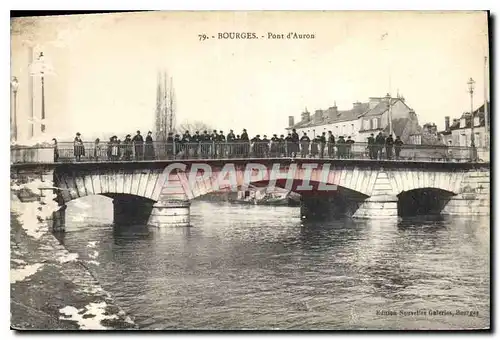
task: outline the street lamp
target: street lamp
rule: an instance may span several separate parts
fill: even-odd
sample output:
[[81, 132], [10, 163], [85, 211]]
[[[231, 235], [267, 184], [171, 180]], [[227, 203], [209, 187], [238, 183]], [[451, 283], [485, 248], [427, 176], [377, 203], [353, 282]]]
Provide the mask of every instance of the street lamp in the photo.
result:
[[38, 59], [42, 66], [40, 70], [41, 84], [41, 121], [42, 119], [41, 128], [41, 132], [45, 132], [45, 126], [44, 122], [45, 118], [45, 103], [44, 82], [44, 66], [46, 65], [43, 65], [44, 61], [44, 57], [43, 52], [40, 52], [39, 58]]
[[11, 116], [12, 137], [12, 138], [15, 142], [17, 139], [17, 90], [18, 92], [19, 83], [16, 77], [13, 77], [11, 82], [11, 86], [13, 94], [13, 116]]
[[470, 95], [471, 111], [471, 149], [471, 157], [472, 161], [476, 161], [476, 148], [475, 144], [474, 125], [473, 102], [473, 97], [475, 82], [471, 77], [468, 82], [467, 82]]
[[391, 137], [393, 135], [392, 120], [391, 100], [391, 96], [388, 92], [386, 96], [386, 97], [388, 108], [388, 117], [389, 133]]

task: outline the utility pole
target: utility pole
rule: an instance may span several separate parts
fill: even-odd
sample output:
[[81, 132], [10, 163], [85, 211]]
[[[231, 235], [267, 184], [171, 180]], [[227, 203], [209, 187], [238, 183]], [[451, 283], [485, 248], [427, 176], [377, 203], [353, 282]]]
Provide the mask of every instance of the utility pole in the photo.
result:
[[389, 135], [391, 136], [393, 135], [392, 116], [392, 107], [391, 103], [392, 99], [390, 94], [388, 92], [386, 96], [386, 97], [388, 108], [388, 117]]
[[173, 86], [173, 79], [174, 78], [170, 77], [169, 100], [169, 106], [170, 110], [169, 117], [169, 121], [170, 131], [173, 132], [175, 128], [175, 101], [175, 92]]
[[[29, 108], [30, 118], [29, 123], [28, 138], [30, 139], [34, 137], [34, 102], [33, 104], [34, 98], [33, 92], [34, 86], [33, 78], [34, 77], [30, 76], [28, 82], [28, 94]], [[33, 63], [33, 56], [34, 50], [33, 46], [29, 46], [28, 51], [29, 55], [28, 56], [28, 63], [29, 67], [31, 67]]]
[[484, 58], [485, 63], [484, 66], [484, 109], [485, 131], [485, 146], [488, 151], [490, 146], [489, 143], [489, 137], [490, 131], [489, 132], [488, 110], [488, 79], [489, 81], [488, 72], [488, 59], [486, 55]]
[[[41, 74], [41, 121], [42, 119], [41, 126], [41, 131], [42, 133], [45, 132], [45, 126], [44, 122], [45, 118], [45, 93], [44, 76], [44, 72], [42, 69]], [[43, 56], [42, 52], [41, 54], [41, 58]]]
[[475, 81], [471, 78], [470, 78], [467, 84], [468, 84], [470, 96], [471, 111], [471, 143], [472, 161], [476, 161], [476, 149], [475, 145], [474, 124], [473, 103], [473, 96]]
[[13, 93], [13, 117], [11, 114], [12, 139], [13, 141], [17, 141], [17, 93], [19, 85], [19, 83], [16, 77], [13, 77], [12, 81], [11, 82], [11, 86]]

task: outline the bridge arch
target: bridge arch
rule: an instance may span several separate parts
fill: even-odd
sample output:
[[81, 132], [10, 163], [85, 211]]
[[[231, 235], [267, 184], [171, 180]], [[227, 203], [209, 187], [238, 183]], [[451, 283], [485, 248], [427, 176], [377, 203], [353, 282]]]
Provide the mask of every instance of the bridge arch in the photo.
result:
[[109, 170], [111, 169], [97, 170], [89, 169], [81, 171], [54, 171], [54, 186], [58, 188], [58, 201], [62, 205], [79, 198], [92, 195], [101, 195], [113, 198], [122, 196], [126, 196], [132, 199], [137, 198], [154, 202], [158, 201], [164, 183], [160, 180], [161, 172], [149, 169], [128, 171], [124, 170]]
[[404, 191], [398, 194], [398, 199], [397, 203], [398, 215], [404, 217], [422, 215], [439, 215], [447, 204], [456, 194], [450, 191], [431, 187], [427, 187], [425, 188], [418, 188], [407, 191]]
[[387, 172], [394, 195], [399, 195], [402, 193], [418, 189], [427, 190], [435, 189], [456, 194], [460, 193], [461, 184], [467, 172], [461, 171], [453, 171], [453, 172], [436, 169], [437, 170], [429, 170], [401, 169]]
[[[190, 200], [218, 190], [228, 191], [243, 188], [247, 185], [264, 186], [274, 183], [274, 186], [287, 189], [302, 194], [298, 188], [304, 183], [304, 179], [309, 178], [309, 184], [313, 187], [309, 192], [305, 189], [304, 193], [320, 193], [327, 186], [335, 186], [347, 191], [357, 193], [361, 196], [366, 197], [370, 196], [370, 192], [376, 178], [376, 171], [362, 171], [352, 167], [335, 166], [328, 164], [329, 168], [325, 170], [321, 167], [313, 169], [308, 173], [303, 169], [299, 168], [286, 178], [280, 177], [276, 178], [271, 175], [271, 168], [267, 168], [259, 178], [248, 181], [249, 170], [244, 167], [235, 167], [235, 180], [231, 185], [225, 172], [220, 167], [207, 176], [200, 174], [193, 178], [189, 178], [194, 175], [183, 171], [179, 171], [174, 175], [170, 174], [169, 184], [163, 192], [169, 194], [177, 194], [181, 192], [185, 193], [185, 199]], [[283, 167], [279, 172], [283, 174], [289, 170], [289, 165]], [[291, 182], [291, 188], [286, 184], [287, 180]]]

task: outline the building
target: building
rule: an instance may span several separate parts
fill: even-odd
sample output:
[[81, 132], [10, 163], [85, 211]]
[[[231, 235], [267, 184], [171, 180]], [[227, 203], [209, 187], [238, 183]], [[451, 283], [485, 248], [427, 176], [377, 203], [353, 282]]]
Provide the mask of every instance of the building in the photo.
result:
[[289, 131], [296, 129], [300, 137], [304, 131], [309, 137], [314, 137], [324, 132], [332, 131], [335, 137], [341, 136], [350, 137], [357, 142], [366, 142], [371, 133], [375, 135], [381, 132], [389, 135], [389, 101], [392, 118], [392, 123], [394, 134], [401, 137], [404, 143], [409, 144], [421, 144], [421, 139], [422, 129], [418, 124], [418, 119], [415, 113], [406, 103], [404, 97], [398, 95], [396, 98], [392, 98], [388, 95], [385, 97], [370, 97], [368, 102], [355, 102], [350, 110], [338, 110], [336, 105], [325, 110], [316, 110], [313, 116], [306, 110], [302, 113], [300, 122], [294, 125], [294, 116], [289, 116], [289, 125], [286, 129]]
[[352, 109], [348, 110], [338, 110], [336, 104], [333, 106], [325, 110], [316, 110], [313, 116], [307, 111], [307, 107], [301, 115], [301, 121], [294, 125], [294, 116], [289, 116], [289, 125], [287, 129], [288, 130], [296, 129], [299, 136], [302, 136], [303, 132], [305, 132], [312, 138], [325, 132], [331, 131], [336, 136], [344, 135], [345, 136], [351, 136], [352, 139], [357, 140], [359, 139], [360, 121], [358, 117], [369, 108], [366, 103], [354, 103]]
[[[471, 147], [472, 123], [470, 112], [464, 112], [460, 118], [457, 119], [453, 119], [450, 125], [450, 116], [445, 117], [445, 130], [438, 132], [445, 144], [454, 146], [467, 147]], [[490, 128], [488, 124], [488, 130], [486, 133], [485, 124], [485, 113], [484, 104], [473, 112], [474, 119], [474, 128], [475, 146], [479, 148], [484, 148], [488, 146]], [[490, 120], [490, 112], [488, 112], [488, 123]]]

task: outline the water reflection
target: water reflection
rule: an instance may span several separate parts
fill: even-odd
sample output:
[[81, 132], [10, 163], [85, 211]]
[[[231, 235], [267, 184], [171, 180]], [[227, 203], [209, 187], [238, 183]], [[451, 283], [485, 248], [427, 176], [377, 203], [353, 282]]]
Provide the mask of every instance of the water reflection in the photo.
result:
[[[143, 328], [261, 329], [330, 328], [392, 328], [483, 326], [488, 325], [489, 299], [489, 246], [489, 228], [475, 220], [455, 219], [430, 220], [426, 219], [395, 221], [357, 221], [346, 219], [317, 223], [300, 221], [298, 208], [230, 205], [223, 203], [194, 202], [192, 206], [192, 228], [149, 229], [144, 226], [126, 227], [107, 225], [70, 226], [63, 240], [66, 246], [86, 259], [88, 242], [96, 241], [100, 265], [92, 267], [99, 280], [117, 299], [118, 303], [136, 319]], [[449, 308], [478, 309], [481, 317], [463, 319], [446, 317], [426, 318], [422, 317], [390, 319], [377, 316], [375, 311], [381, 309]]]

